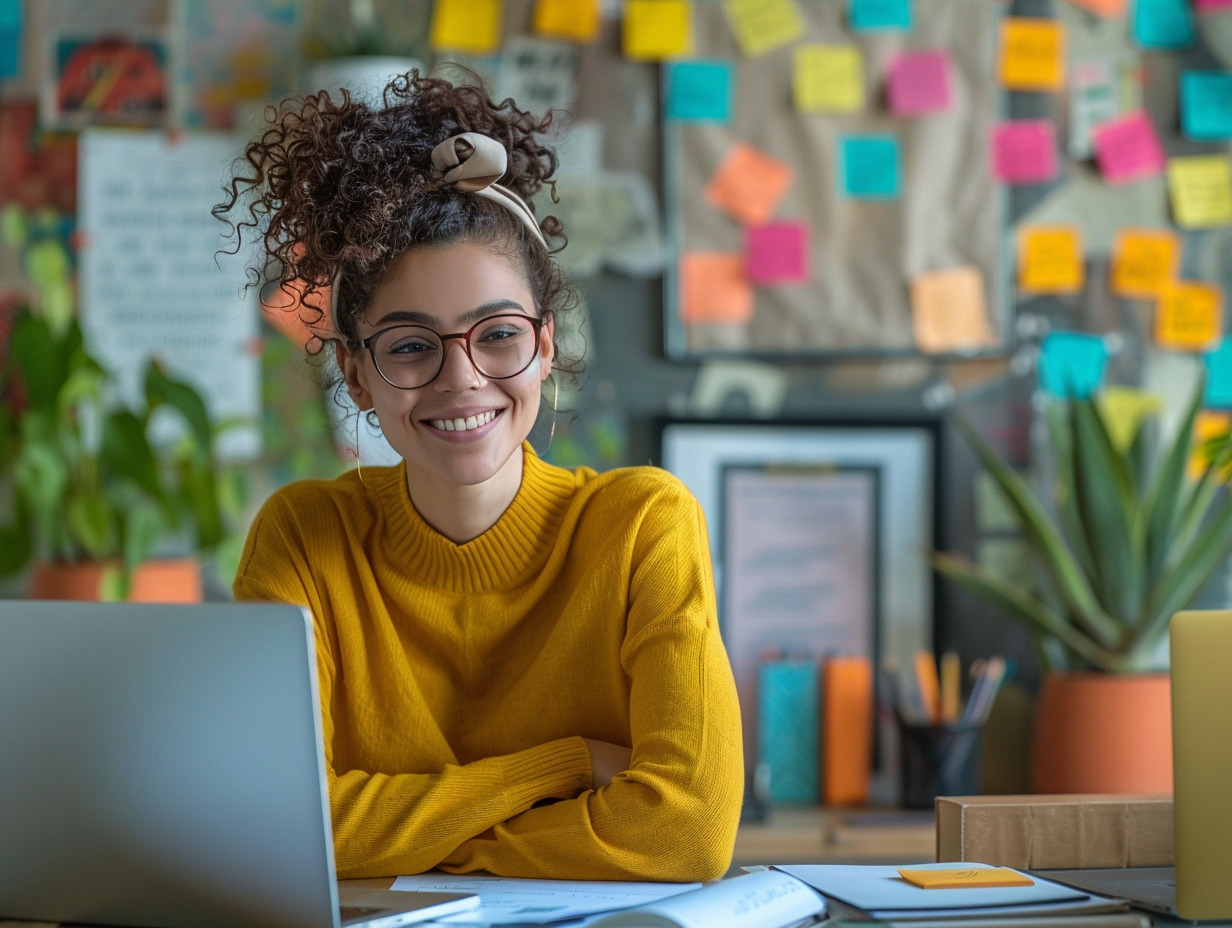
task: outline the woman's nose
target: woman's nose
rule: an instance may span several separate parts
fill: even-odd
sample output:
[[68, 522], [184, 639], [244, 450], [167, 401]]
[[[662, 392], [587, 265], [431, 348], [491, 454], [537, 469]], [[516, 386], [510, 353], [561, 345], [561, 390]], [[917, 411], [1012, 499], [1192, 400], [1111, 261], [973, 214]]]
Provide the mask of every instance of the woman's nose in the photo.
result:
[[444, 355], [440, 372], [435, 380], [434, 385], [445, 392], [470, 388], [482, 385], [484, 379], [472, 362], [463, 342], [459, 339], [445, 342], [443, 347]]

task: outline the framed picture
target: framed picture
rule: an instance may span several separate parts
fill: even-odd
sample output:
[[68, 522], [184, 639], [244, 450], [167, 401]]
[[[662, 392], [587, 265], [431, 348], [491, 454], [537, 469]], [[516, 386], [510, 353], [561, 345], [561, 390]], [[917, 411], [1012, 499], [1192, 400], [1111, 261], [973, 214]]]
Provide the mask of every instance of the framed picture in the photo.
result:
[[932, 650], [936, 591], [928, 555], [939, 543], [936, 492], [941, 454], [940, 419], [869, 421], [665, 420], [660, 425], [660, 465], [679, 477], [697, 497], [706, 515], [719, 603], [720, 624], [740, 693], [748, 743], [755, 706], [758, 661], [769, 653], [806, 655], [819, 659], [826, 653], [869, 656], [877, 668], [887, 656], [908, 667], [915, 651]]
[[132, 30], [122, 33], [112, 31], [91, 33], [63, 32], [52, 35], [48, 60], [49, 79], [44, 81], [41, 103], [43, 125], [49, 129], [78, 130], [91, 126], [162, 127], [168, 124], [171, 109], [170, 54], [167, 39], [161, 32], [150, 30]]

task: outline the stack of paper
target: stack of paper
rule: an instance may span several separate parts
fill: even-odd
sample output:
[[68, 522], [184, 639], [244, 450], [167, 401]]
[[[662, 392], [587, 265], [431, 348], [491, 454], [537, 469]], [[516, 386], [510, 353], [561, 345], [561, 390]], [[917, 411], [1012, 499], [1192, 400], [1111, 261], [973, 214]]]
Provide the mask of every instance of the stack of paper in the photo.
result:
[[953, 871], [961, 884], [964, 870], [970, 883], [962, 888], [924, 888], [907, 881], [895, 866], [821, 865], [786, 865], [775, 867], [813, 887], [828, 898], [832, 925], [855, 925], [874, 923], [889, 928], [971, 928], [984, 925], [1007, 928], [1150, 928], [1150, 917], [1130, 910], [1127, 902], [1074, 889], [1027, 873], [1030, 885], [990, 885], [979, 880], [977, 871], [992, 869], [987, 865], [967, 862], [905, 865], [902, 870]]

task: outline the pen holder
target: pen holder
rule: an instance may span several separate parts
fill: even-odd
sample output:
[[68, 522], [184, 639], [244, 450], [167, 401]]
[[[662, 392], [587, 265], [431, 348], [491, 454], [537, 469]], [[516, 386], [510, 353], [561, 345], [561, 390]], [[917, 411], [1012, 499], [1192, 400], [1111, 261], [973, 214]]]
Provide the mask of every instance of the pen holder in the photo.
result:
[[928, 725], [912, 724], [899, 719], [902, 788], [901, 805], [906, 808], [933, 808], [936, 796], [957, 796], [978, 794], [979, 790], [980, 748], [982, 729], [981, 723], [963, 723]]

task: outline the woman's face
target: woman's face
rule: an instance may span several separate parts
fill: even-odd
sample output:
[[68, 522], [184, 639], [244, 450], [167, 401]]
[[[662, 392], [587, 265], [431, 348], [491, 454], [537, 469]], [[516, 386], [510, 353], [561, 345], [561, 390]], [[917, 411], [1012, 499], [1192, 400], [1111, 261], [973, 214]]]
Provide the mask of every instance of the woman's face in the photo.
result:
[[[413, 389], [399, 389], [384, 380], [367, 349], [339, 350], [339, 358], [351, 397], [361, 410], [375, 409], [387, 441], [406, 461], [412, 486], [423, 477], [465, 486], [481, 484], [516, 466], [520, 480], [521, 455], [516, 453], [537, 419], [541, 383], [551, 372], [553, 321], [549, 316], [535, 342], [533, 359], [524, 371], [506, 379], [489, 379], [471, 363], [461, 337], [443, 341], [441, 370], [429, 384]], [[479, 245], [465, 243], [439, 248], [422, 246], [411, 249], [393, 264], [384, 283], [373, 292], [368, 309], [358, 322], [360, 340], [393, 325], [425, 326], [441, 335], [467, 332], [481, 319], [497, 314], [514, 314], [532, 318], [539, 316], [529, 286], [512, 262]], [[399, 342], [396, 363], [416, 364], [415, 353], [426, 348], [420, 341]], [[500, 328], [491, 337], [498, 339], [509, 334]], [[479, 354], [478, 333], [472, 345]]]

